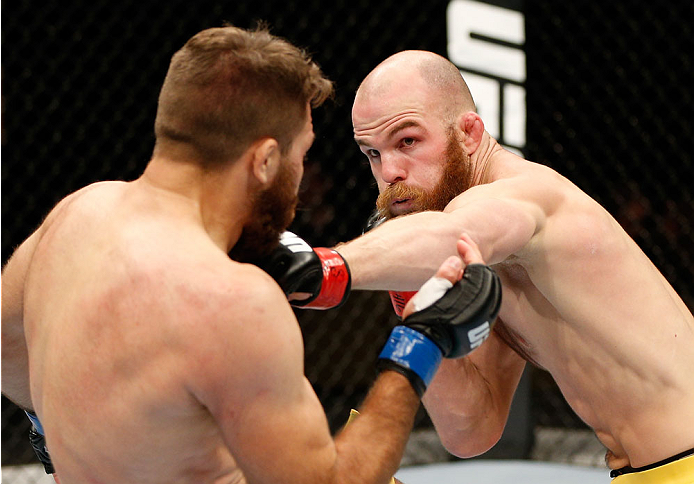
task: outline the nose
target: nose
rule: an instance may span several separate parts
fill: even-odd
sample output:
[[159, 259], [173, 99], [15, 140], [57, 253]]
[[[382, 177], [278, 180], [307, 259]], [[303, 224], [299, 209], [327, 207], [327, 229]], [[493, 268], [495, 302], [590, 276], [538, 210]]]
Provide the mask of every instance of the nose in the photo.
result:
[[407, 173], [403, 164], [396, 156], [381, 154], [381, 176], [384, 182], [388, 184], [392, 184], [406, 179]]

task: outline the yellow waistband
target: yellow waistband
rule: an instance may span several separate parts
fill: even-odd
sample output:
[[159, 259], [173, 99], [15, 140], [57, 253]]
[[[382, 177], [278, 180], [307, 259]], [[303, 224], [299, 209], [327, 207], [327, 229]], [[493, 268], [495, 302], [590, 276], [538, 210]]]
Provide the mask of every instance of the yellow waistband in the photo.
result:
[[655, 468], [639, 472], [631, 473], [616, 477], [612, 482], [614, 484], [694, 484], [694, 454]]

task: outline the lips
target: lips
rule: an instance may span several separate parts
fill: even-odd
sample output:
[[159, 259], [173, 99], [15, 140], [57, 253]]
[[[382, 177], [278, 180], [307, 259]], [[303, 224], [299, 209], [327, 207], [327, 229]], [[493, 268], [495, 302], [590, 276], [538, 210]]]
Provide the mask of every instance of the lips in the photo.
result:
[[401, 198], [393, 200], [391, 204], [391, 212], [395, 215], [399, 215], [407, 212], [411, 210], [413, 205], [413, 200], [410, 198]]

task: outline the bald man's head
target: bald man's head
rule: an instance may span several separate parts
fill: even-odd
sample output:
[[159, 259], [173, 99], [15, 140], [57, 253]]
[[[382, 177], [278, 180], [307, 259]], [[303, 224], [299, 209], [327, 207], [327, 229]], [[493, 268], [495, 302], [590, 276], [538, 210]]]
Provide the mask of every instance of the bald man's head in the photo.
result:
[[461, 113], [476, 110], [471, 94], [457, 67], [447, 59], [434, 53], [426, 51], [409, 50], [397, 53], [389, 57], [380, 64], [364, 79], [357, 92], [355, 102], [368, 102], [375, 97], [384, 97], [398, 89], [411, 93], [412, 89], [423, 88], [431, 103], [437, 107], [445, 122], [451, 122]]

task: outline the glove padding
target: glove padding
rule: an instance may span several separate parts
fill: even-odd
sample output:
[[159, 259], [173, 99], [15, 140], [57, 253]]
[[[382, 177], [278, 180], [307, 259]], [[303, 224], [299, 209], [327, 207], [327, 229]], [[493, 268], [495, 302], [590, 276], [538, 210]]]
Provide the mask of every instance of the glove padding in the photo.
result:
[[501, 302], [501, 283], [495, 272], [484, 264], [472, 264], [467, 266], [462, 279], [454, 284], [444, 279], [435, 277], [429, 280], [414, 297], [415, 308], [422, 307], [405, 318], [402, 325], [395, 327], [379, 357], [378, 368], [397, 371], [407, 377], [418, 395], [422, 396], [434, 375], [443, 357], [458, 358], [466, 355], [482, 344], [489, 335], [499, 311]]
[[276, 280], [287, 296], [293, 293], [307, 293], [312, 295], [308, 299], [290, 301], [293, 306], [315, 309], [328, 309], [341, 306], [349, 296], [351, 285], [351, 277], [348, 265], [337, 251], [327, 248], [320, 248], [312, 249], [304, 240], [288, 231], [281, 234], [279, 246], [265, 259], [256, 264]]
[[448, 290], [434, 303], [409, 315], [403, 322], [404, 325], [421, 333], [438, 345], [444, 358], [457, 358], [465, 356], [483, 343], [489, 335], [498, 314], [501, 302], [501, 283], [496, 273], [489, 267], [483, 264], [471, 264], [466, 267], [462, 279]]
[[24, 410], [32, 423], [29, 432], [29, 438], [31, 445], [35, 452], [39, 460], [43, 464], [46, 474], [54, 474], [55, 470], [49, 453], [46, 446], [46, 441], [41, 424], [35, 413]]

